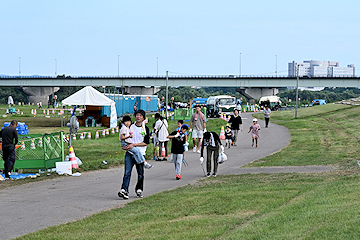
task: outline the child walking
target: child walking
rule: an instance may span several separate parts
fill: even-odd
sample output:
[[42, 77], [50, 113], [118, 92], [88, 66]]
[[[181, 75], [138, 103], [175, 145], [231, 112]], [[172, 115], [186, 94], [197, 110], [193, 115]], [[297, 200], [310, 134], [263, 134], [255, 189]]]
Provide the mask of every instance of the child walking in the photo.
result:
[[226, 148], [227, 144], [229, 149], [232, 144], [232, 140], [233, 134], [229, 125], [226, 126], [225, 135], [225, 140], [226, 142], [225, 146]]
[[[181, 128], [183, 125], [183, 120], [178, 120], [178, 126], [176, 130], [177, 132], [181, 133]], [[187, 131], [183, 134], [185, 134], [185, 145], [186, 143], [188, 147], [188, 143], [187, 140], [188, 142], [188, 138], [187, 135], [188, 137]], [[185, 150], [185, 146], [184, 146], [183, 161], [185, 161], [185, 151], [188, 151], [186, 150]], [[185, 125], [189, 128], [189, 127], [186, 123]]]
[[153, 150], [153, 159], [155, 160], [159, 160], [159, 141], [156, 135], [155, 122], [153, 125], [153, 129], [150, 134], [150, 139], [152, 140], [153, 146], [154, 147]]
[[258, 147], [259, 131], [261, 129], [259, 124], [257, 124], [257, 120], [255, 117], [253, 120], [253, 125], [251, 125], [248, 133], [250, 133], [251, 130], [252, 138], [252, 148], [254, 145], [254, 140], [256, 143], [256, 148]]
[[[129, 116], [124, 116], [122, 122], [123, 124], [120, 130], [119, 139], [121, 142], [121, 146], [124, 147], [132, 143], [132, 132], [130, 132], [130, 127], [132, 123], [131, 121], [131, 117]], [[127, 151], [134, 157], [134, 158], [137, 164], [139, 164], [144, 163], [144, 167], [149, 169], [153, 167], [153, 165], [152, 165], [147, 162], [146, 162], [145, 158], [137, 147], [134, 147]]]
[[171, 153], [173, 154], [172, 159], [174, 160], [176, 175], [176, 180], [180, 180], [181, 178], [181, 167], [183, 158], [185, 139], [185, 134], [188, 129], [188, 125], [184, 125], [180, 127], [180, 132], [176, 131], [172, 132], [167, 138], [171, 139], [172, 140]]

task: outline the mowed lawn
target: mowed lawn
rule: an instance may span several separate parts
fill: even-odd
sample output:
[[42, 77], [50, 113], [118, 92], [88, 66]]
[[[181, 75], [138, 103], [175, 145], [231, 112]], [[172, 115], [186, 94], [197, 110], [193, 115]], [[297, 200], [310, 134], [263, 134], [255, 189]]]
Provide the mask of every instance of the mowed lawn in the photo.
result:
[[224, 176], [203, 179], [189, 185], [154, 195], [129, 203], [122, 207], [96, 214], [82, 220], [53, 227], [24, 236], [18, 239], [360, 239], [359, 223], [360, 209], [359, 199], [360, 185], [359, 167], [357, 163], [360, 126], [359, 106], [328, 105], [298, 110], [298, 119], [294, 119], [294, 111], [274, 112], [270, 121], [289, 127], [291, 135], [291, 143], [280, 152], [259, 160], [250, 166], [313, 165], [325, 164], [334, 166], [335, 170], [324, 173], [258, 174], [254, 175]]

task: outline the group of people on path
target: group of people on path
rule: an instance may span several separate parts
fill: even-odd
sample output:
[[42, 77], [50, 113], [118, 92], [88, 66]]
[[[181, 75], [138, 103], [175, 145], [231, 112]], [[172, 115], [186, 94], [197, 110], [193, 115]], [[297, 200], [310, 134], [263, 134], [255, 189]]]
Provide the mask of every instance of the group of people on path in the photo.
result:
[[[172, 141], [171, 149], [172, 157], [175, 167], [176, 179], [181, 180], [181, 170], [182, 162], [186, 162], [184, 158], [184, 152], [188, 145], [187, 137], [191, 132], [194, 146], [192, 152], [200, 154], [200, 163], [203, 164], [204, 158], [204, 148], [206, 147], [207, 158], [206, 161], [206, 177], [212, 176], [216, 177], [219, 163], [218, 159], [220, 152], [224, 152], [224, 147], [217, 132], [206, 132], [206, 119], [199, 106], [196, 106], [195, 111], [190, 120], [190, 126], [179, 120], [177, 129], [169, 134], [167, 120], [158, 113], [155, 114], [156, 121], [153, 126], [153, 130], [151, 135], [154, 145], [154, 160], [163, 161], [167, 161], [168, 151], [168, 140]], [[143, 197], [144, 175], [144, 167], [149, 169], [154, 166], [145, 161], [145, 155], [147, 146], [150, 142], [150, 137], [149, 128], [144, 124], [145, 116], [145, 111], [141, 110], [135, 110], [135, 123], [131, 125], [131, 119], [129, 116], [122, 119], [123, 125], [120, 131], [119, 138], [121, 142], [122, 149], [126, 151], [124, 162], [124, 171], [123, 182], [117, 196], [125, 199], [129, 199], [129, 187], [132, 169], [136, 164], [138, 178], [135, 190], [137, 197]], [[227, 130], [225, 133], [227, 141], [225, 146], [236, 146], [237, 139], [239, 131], [243, 131], [242, 119], [239, 110], [235, 109], [233, 115], [228, 122]], [[255, 118], [249, 129], [252, 136], [252, 145], [258, 147], [258, 142], [260, 126]], [[264, 110], [265, 123], [265, 127], [268, 127], [271, 111], [267, 106]], [[162, 145], [165, 149], [165, 157], [160, 158], [162, 151]]]

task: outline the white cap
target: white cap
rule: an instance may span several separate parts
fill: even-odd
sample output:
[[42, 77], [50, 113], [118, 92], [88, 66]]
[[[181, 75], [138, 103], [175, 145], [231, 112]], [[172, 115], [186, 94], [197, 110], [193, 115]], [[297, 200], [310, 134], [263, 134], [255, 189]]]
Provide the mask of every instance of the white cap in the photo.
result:
[[255, 117], [253, 120], [254, 123], [256, 121], [257, 123], [257, 119]]

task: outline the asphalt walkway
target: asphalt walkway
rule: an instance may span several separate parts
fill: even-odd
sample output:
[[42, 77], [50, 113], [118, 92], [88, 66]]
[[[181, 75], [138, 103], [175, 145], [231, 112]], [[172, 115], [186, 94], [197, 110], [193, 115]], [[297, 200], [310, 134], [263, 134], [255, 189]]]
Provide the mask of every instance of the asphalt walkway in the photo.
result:
[[[6, 189], [0, 191], [0, 206], [1, 212], [0, 225], [2, 229], [0, 239], [11, 239], [32, 232], [71, 221], [82, 219], [90, 215], [121, 206], [126, 203], [137, 199], [134, 191], [137, 174], [134, 168], [130, 186], [130, 198], [126, 200], [120, 199], [117, 195], [122, 182], [123, 167], [83, 173], [81, 177], [64, 177], [56, 179], [30, 183]], [[290, 143], [290, 134], [286, 128], [270, 123], [269, 128], [264, 128], [264, 121], [258, 121], [261, 126], [259, 148], [251, 147], [251, 134], [247, 133], [252, 120], [251, 113], [242, 113], [244, 131], [239, 133], [237, 146], [225, 150], [229, 160], [219, 166], [218, 175], [230, 174], [296, 172], [330, 171], [331, 167], [323, 166], [252, 168], [239, 168], [248, 163], [279, 151]], [[144, 197], [189, 184], [204, 177], [203, 171], [199, 162], [199, 154], [188, 151], [185, 156], [189, 166], [182, 168], [182, 180], [175, 180], [174, 164], [170, 162], [161, 162], [149, 161], [156, 166], [149, 170], [145, 170], [145, 176]]]

